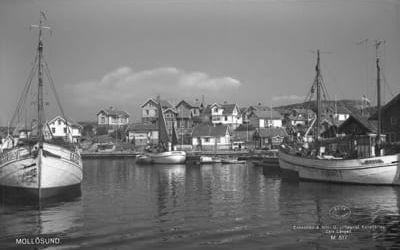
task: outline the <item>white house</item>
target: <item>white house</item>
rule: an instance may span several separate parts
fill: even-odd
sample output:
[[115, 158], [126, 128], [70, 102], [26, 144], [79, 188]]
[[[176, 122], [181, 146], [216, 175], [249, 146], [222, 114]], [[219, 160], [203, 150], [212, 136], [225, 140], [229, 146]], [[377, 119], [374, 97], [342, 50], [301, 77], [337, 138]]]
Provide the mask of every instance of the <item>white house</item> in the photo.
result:
[[282, 122], [283, 118], [281, 114], [280, 113], [272, 109], [268, 111], [261, 110], [263, 111], [257, 110], [251, 111], [251, 112], [248, 116], [249, 121], [252, 126], [256, 128], [278, 127], [282, 127]]
[[351, 113], [345, 106], [339, 105], [335, 107], [334, 118], [336, 122], [341, 123], [348, 119]]
[[231, 136], [229, 128], [227, 125], [218, 125], [198, 124], [194, 129], [192, 135], [192, 145], [194, 149], [201, 150], [213, 150], [230, 149], [231, 145]]
[[52, 137], [63, 137], [70, 138], [72, 137], [73, 142], [79, 142], [79, 141], [81, 137], [81, 132], [83, 128], [82, 126], [77, 123], [70, 120], [67, 120], [67, 125], [64, 118], [58, 115], [51, 120], [47, 122], [48, 129], [47, 127], [47, 129], [50, 133]]
[[241, 124], [243, 123], [242, 115], [241, 115], [239, 107], [235, 104], [219, 104], [215, 103], [210, 106], [211, 112], [211, 119], [213, 124], [219, 124], [228, 125], [230, 128], [235, 129]]
[[129, 115], [127, 112], [115, 109], [114, 107], [111, 107], [107, 109], [102, 109], [97, 113], [97, 117], [98, 125], [101, 126], [113, 126], [115, 127], [127, 125], [129, 122]]

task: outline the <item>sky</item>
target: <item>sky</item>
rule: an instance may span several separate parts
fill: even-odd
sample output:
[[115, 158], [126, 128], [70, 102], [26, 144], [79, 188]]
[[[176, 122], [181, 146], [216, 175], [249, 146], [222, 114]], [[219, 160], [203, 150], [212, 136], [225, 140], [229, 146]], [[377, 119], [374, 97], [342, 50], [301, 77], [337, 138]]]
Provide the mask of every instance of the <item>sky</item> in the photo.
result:
[[[312, 51], [321, 50], [321, 67], [326, 87], [332, 99], [361, 99], [361, 95], [367, 95], [372, 102], [376, 102], [374, 57], [375, 53], [372, 41], [379, 39], [387, 41], [380, 51], [384, 75], [384, 101], [388, 100], [400, 92], [400, 31], [400, 1], [391, 0], [263, 0], [39, 0], [31, 1], [15, 0], [0, 0], [0, 125], [5, 125], [11, 118], [33, 62], [38, 32], [30, 31], [29, 26], [38, 23], [41, 9], [47, 14], [46, 24], [52, 28], [52, 35], [46, 33], [44, 53], [65, 112], [76, 121], [95, 121], [98, 110], [111, 106], [125, 110], [131, 114], [131, 121], [140, 121], [140, 105], [150, 97], [160, 96], [175, 103], [182, 99], [192, 100], [205, 98], [206, 103], [221, 102], [237, 103], [240, 107], [259, 104], [276, 106], [304, 101], [314, 78], [316, 54]], [[356, 44], [367, 38], [369, 43]]]

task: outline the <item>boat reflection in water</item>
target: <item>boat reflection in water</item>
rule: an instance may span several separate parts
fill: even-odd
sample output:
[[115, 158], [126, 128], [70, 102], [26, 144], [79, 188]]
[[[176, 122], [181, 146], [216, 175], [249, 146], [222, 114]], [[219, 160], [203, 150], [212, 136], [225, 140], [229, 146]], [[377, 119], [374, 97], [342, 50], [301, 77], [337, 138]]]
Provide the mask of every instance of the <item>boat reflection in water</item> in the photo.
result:
[[[183, 165], [162, 165], [142, 166], [136, 165], [134, 160], [102, 160], [85, 160], [84, 181], [82, 188], [82, 196], [72, 200], [51, 202], [40, 207], [2, 203], [0, 207], [0, 250], [15, 247], [15, 236], [39, 234], [61, 236], [62, 248], [111, 249], [234, 249], [321, 249], [341, 248], [356, 249], [374, 247], [394, 248], [399, 244], [396, 238], [399, 234], [399, 190], [393, 187], [342, 185], [293, 181], [283, 178], [279, 171], [275, 172], [266, 168], [254, 167], [249, 164], [187, 166]], [[345, 225], [385, 225], [385, 231], [352, 232], [347, 240], [330, 240], [328, 235], [321, 231], [294, 230], [292, 226], [313, 225], [339, 225]], [[330, 211], [334, 206], [347, 206], [351, 211], [351, 216], [342, 220], [338, 220], [330, 216]]]
[[18, 199], [8, 196], [2, 195], [0, 201], [0, 219], [1, 223], [0, 232], [1, 237], [0, 244], [0, 249], [7, 249], [16, 248], [16, 238], [29, 238], [42, 237], [47, 238], [58, 237], [60, 244], [65, 244], [75, 233], [77, 229], [83, 227], [83, 211], [81, 193], [81, 189], [74, 189], [67, 195], [60, 197], [43, 200], [39, 202], [30, 200]]

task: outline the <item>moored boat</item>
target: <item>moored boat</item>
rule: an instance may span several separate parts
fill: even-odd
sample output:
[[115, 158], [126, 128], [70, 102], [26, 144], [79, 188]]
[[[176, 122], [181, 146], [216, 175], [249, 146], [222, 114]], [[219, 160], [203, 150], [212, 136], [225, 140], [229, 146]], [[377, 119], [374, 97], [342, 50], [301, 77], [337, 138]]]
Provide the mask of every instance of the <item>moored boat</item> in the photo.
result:
[[158, 123], [159, 139], [158, 146], [156, 152], [149, 152], [138, 156], [138, 160], [137, 163], [142, 164], [181, 164], [185, 163], [186, 159], [186, 152], [182, 151], [172, 150], [173, 146], [177, 141], [176, 136], [175, 129], [173, 126], [172, 143], [169, 137], [167, 132], [165, 120], [162, 109], [160, 99], [158, 96]]
[[[344, 155], [343, 157], [339, 156], [330, 155], [324, 151], [331, 146], [337, 147], [340, 138], [334, 138], [333, 142], [327, 145], [323, 141], [319, 139], [320, 110], [321, 106], [320, 101], [321, 82], [319, 58], [319, 50], [316, 68], [317, 74], [313, 86], [317, 91], [317, 114], [315, 122], [316, 130], [311, 148], [298, 145], [291, 146], [286, 144], [282, 146], [279, 153], [279, 163], [282, 170], [293, 173], [301, 179], [332, 182], [365, 184], [388, 185], [400, 185], [400, 154], [384, 155], [382, 143], [383, 139], [380, 130], [381, 125], [380, 108], [380, 66], [378, 56], [376, 59], [377, 72], [378, 106], [378, 127], [376, 135], [369, 135], [359, 139], [368, 142], [363, 147], [367, 149], [362, 157], [358, 155], [358, 151], [353, 149], [355, 156]], [[354, 136], [343, 139], [345, 145], [360, 145]], [[378, 49], [380, 42], [377, 41], [375, 45]], [[306, 141], [303, 145], [309, 145]]]
[[[62, 193], [68, 192], [71, 188], [80, 187], [83, 176], [82, 171], [82, 163], [79, 151], [72, 138], [71, 131], [66, 132], [65, 138], [58, 138], [54, 137], [45, 119], [43, 91], [44, 84], [43, 75], [46, 74], [53, 91], [59, 105], [59, 101], [47, 65], [44, 61], [43, 54], [43, 46], [42, 35], [43, 31], [50, 28], [43, 25], [44, 18], [44, 13], [41, 13], [39, 25], [33, 25], [34, 28], [38, 28], [39, 32], [39, 40], [33, 68], [17, 105], [16, 111], [10, 124], [13, 124], [16, 116], [20, 118], [28, 93], [34, 90], [37, 94], [35, 124], [28, 129], [26, 125], [28, 123], [25, 119], [25, 129], [16, 132], [24, 132], [17, 135], [9, 135], [3, 142], [1, 146], [0, 159], [0, 187], [7, 192], [20, 191], [36, 199], [40, 199], [52, 197]], [[35, 71], [37, 71], [38, 81], [37, 88], [30, 87]], [[60, 105], [63, 120], [67, 121]], [[66, 122], [67, 131], [68, 130], [68, 123]]]
[[222, 161], [222, 159], [218, 157], [212, 156], [200, 156], [200, 161], [199, 159], [200, 164], [210, 164], [221, 163]]

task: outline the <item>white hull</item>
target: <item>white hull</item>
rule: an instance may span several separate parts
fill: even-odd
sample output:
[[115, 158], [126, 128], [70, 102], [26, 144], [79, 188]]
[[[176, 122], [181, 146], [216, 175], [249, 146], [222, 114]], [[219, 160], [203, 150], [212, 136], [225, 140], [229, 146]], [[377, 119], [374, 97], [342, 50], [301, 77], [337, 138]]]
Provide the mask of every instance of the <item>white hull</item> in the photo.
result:
[[43, 148], [38, 150], [36, 154], [29, 154], [28, 148], [16, 148], [1, 155], [0, 166], [0, 186], [8, 188], [26, 189], [30, 193], [41, 198], [57, 194], [57, 189], [64, 189], [73, 186], [80, 185], [83, 177], [82, 170], [82, 162], [79, 152], [73, 152], [62, 147], [55, 145], [44, 143]]
[[204, 156], [200, 156], [200, 164], [206, 164], [221, 163], [222, 161], [223, 160], [217, 157]]
[[360, 159], [318, 159], [306, 158], [289, 154], [280, 150], [279, 157], [279, 164], [282, 169], [292, 171], [298, 174], [298, 178], [320, 181], [347, 183], [385, 185], [400, 185], [399, 175], [400, 173], [400, 154], [366, 158]]
[[150, 154], [149, 155], [150, 159], [151, 157], [151, 162], [155, 164], [181, 164], [185, 163], [186, 159], [186, 152], [182, 151], [168, 151], [166, 152]]

